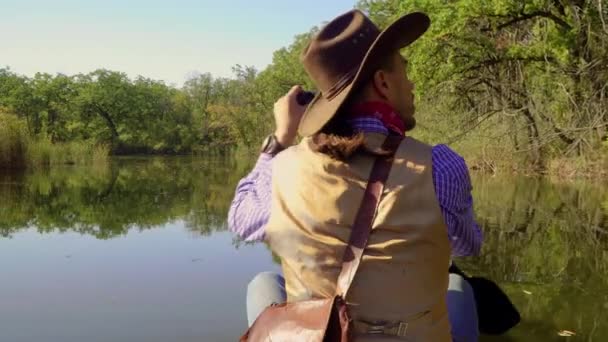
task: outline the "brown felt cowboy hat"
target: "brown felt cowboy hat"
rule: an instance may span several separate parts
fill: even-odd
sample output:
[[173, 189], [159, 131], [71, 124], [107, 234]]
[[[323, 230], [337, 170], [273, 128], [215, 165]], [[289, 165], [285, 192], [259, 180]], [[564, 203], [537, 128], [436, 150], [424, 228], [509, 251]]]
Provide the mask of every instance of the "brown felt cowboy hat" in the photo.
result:
[[303, 136], [309, 136], [318, 132], [336, 113], [354, 89], [374, 71], [379, 60], [391, 53], [409, 45], [422, 35], [428, 28], [430, 24], [430, 18], [424, 13], [416, 12], [405, 15], [395, 21], [382, 31], [363, 13], [358, 10], [352, 10], [335, 18], [321, 29], [313, 38], [302, 54], [301, 59], [306, 71], [317, 87], [319, 91], [308, 107], [301, 120], [299, 127], [299, 133]]

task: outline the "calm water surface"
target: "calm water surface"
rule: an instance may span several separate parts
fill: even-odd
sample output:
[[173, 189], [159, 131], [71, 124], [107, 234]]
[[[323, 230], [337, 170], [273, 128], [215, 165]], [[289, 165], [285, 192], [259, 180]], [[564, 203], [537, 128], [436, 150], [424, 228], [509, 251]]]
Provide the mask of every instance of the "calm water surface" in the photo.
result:
[[[225, 231], [225, 219], [236, 184], [252, 164], [231, 158], [119, 158], [110, 165], [91, 168], [62, 166], [48, 171], [14, 175], [0, 175], [0, 341], [46, 342], [99, 341], [235, 341], [245, 327], [244, 301], [246, 284], [257, 272], [280, 269], [264, 244], [244, 244]], [[482, 256], [458, 261], [467, 272], [495, 279], [507, 291], [522, 313], [523, 322], [505, 337], [483, 339], [489, 341], [604, 341], [608, 339], [608, 186], [587, 182], [560, 184], [547, 180], [518, 177], [493, 177], [473, 175], [476, 212], [486, 237]], [[564, 330], [575, 332], [573, 337], [560, 337], [557, 333]]]

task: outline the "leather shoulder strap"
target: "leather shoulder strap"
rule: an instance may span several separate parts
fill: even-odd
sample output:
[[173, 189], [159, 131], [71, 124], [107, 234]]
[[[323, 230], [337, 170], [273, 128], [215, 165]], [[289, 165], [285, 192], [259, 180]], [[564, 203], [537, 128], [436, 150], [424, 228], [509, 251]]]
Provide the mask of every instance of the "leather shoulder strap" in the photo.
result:
[[348, 244], [344, 252], [341, 272], [338, 278], [336, 289], [336, 295], [345, 297], [359, 265], [364, 250], [367, 244], [380, 199], [393, 162], [393, 157], [403, 138], [402, 136], [388, 136], [381, 149], [390, 151], [390, 155], [378, 156], [375, 160], [362, 202], [356, 216]]

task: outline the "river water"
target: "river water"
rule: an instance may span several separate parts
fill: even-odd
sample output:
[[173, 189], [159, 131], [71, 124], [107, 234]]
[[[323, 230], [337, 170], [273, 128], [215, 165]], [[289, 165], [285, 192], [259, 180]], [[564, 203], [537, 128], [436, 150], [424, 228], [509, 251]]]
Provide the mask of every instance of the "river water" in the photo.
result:
[[[198, 158], [130, 158], [115, 158], [111, 164], [92, 167], [61, 166], [44, 171], [0, 175], [0, 342], [145, 341], [236, 341], [246, 324], [244, 307], [246, 283], [259, 271], [280, 269], [265, 244], [244, 244], [226, 231], [225, 220], [236, 183], [251, 168], [252, 162], [230, 157]], [[565, 182], [515, 176], [499, 177], [472, 174], [476, 214], [486, 236], [481, 256], [457, 261], [467, 273], [492, 278], [508, 293], [522, 314], [523, 322], [503, 337], [483, 337], [483, 341], [604, 341], [608, 339], [608, 184], [589, 181]]]

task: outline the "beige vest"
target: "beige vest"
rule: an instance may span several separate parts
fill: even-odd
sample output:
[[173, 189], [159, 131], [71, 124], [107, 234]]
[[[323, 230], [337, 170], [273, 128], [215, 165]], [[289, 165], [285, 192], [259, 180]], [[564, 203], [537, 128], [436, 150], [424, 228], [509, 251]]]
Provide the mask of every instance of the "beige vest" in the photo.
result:
[[[446, 227], [435, 194], [432, 177], [432, 160], [431, 147], [407, 136], [396, 151], [395, 160], [386, 184], [373, 225], [371, 234], [360, 265], [346, 298], [354, 320], [370, 322], [409, 322], [405, 338], [378, 338], [378, 335], [359, 335], [356, 341], [451, 341], [445, 298], [447, 293], [450, 250]], [[373, 164], [374, 158], [368, 155], [358, 155], [347, 164], [311, 150], [311, 139], [306, 137], [301, 143], [282, 152], [273, 161], [271, 216], [265, 230], [270, 247], [281, 259], [289, 301], [333, 296], [344, 250], [349, 238], [354, 219], [361, 202]], [[378, 134], [367, 134], [367, 143], [372, 148], [382, 145], [385, 136]]]

